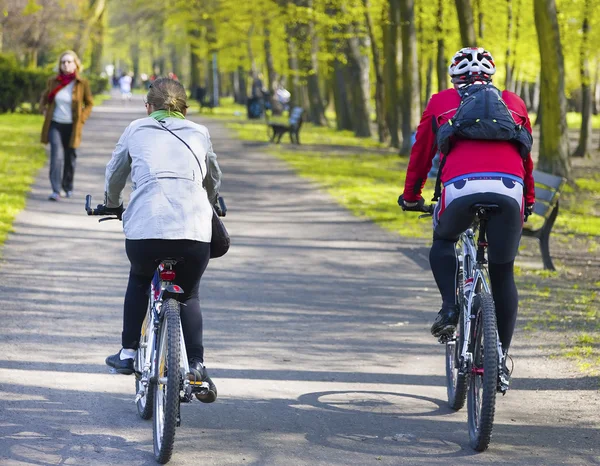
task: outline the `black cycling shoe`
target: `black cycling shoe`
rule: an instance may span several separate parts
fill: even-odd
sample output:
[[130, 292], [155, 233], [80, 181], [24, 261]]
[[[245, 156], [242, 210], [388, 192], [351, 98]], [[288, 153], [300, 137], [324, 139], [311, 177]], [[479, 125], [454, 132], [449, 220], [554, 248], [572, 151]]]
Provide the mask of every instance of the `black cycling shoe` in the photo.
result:
[[438, 338], [444, 335], [450, 335], [455, 331], [459, 318], [459, 307], [456, 305], [447, 305], [443, 304], [442, 308], [439, 312], [431, 328], [431, 332], [434, 337]]
[[107, 365], [115, 369], [117, 373], [127, 375], [134, 374], [134, 362], [133, 358], [128, 358], [121, 361], [120, 356], [121, 350], [114, 355], [107, 357], [105, 361]]
[[[504, 355], [504, 359], [499, 368], [498, 375], [497, 388], [497, 392], [501, 393], [505, 395], [509, 388], [510, 384], [510, 380], [514, 365], [512, 358], [505, 353]], [[507, 366], [507, 359], [510, 359], [511, 365], [510, 371]]]
[[198, 361], [189, 361], [190, 373], [195, 375], [196, 381], [200, 381], [208, 383], [208, 389], [204, 388], [199, 391], [194, 390], [193, 392], [198, 400], [204, 403], [211, 403], [215, 401], [217, 397], [217, 389], [215, 385], [208, 375], [207, 371], [202, 362]]

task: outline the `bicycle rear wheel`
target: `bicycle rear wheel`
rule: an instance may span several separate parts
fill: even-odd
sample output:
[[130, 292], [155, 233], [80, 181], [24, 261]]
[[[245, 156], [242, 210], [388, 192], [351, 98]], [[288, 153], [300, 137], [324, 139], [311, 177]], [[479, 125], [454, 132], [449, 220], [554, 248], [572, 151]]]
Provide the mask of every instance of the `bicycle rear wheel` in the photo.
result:
[[497, 342], [497, 327], [493, 297], [487, 293], [480, 293], [476, 298], [477, 303], [472, 306], [478, 306], [473, 334], [473, 363], [469, 379], [468, 404], [468, 422], [471, 447], [477, 451], [484, 451], [489, 445], [492, 433], [495, 410], [496, 388], [498, 373]]
[[162, 304], [162, 315], [157, 344], [156, 364], [157, 364], [155, 372], [157, 380], [154, 386], [154, 420], [153, 424], [154, 454], [157, 461], [162, 464], [167, 463], [171, 458], [175, 436], [175, 432], [179, 419], [180, 389], [181, 385], [180, 362], [180, 312], [179, 303], [173, 299], [169, 299]]

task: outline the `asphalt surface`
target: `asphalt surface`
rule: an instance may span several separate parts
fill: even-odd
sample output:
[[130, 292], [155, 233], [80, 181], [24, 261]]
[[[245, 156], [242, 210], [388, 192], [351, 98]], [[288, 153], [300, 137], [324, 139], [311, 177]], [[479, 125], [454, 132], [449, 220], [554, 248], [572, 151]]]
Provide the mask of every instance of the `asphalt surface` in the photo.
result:
[[[232, 236], [232, 248], [226, 256], [210, 263], [201, 288], [205, 324], [206, 362], [220, 395], [212, 406], [196, 402], [182, 407], [182, 425], [177, 431], [172, 465], [433, 465], [437, 464], [578, 465], [600, 464], [600, 394], [597, 380], [575, 371], [569, 362], [548, 358], [539, 348], [541, 343], [518, 332], [512, 353], [516, 363], [512, 391], [499, 399], [491, 449], [478, 455], [469, 448], [465, 409], [455, 413], [446, 406], [443, 348], [428, 333], [439, 303], [424, 244], [400, 238], [346, 212], [313, 184], [297, 177], [286, 165], [266, 153], [264, 144], [238, 142], [220, 123], [207, 121], [224, 175], [222, 192], [230, 209], [225, 221]], [[2, 253], [0, 292], [0, 465], [153, 465], [151, 422], [140, 420], [135, 409], [133, 377], [110, 374], [103, 359], [119, 349], [123, 299], [128, 271], [121, 225], [116, 222], [99, 223], [83, 213], [85, 193], [102, 200], [104, 168], [120, 134], [131, 120], [144, 115], [140, 97], [129, 103], [112, 100], [95, 109], [84, 130], [75, 181], [75, 197], [51, 204], [47, 167], [41, 170], [24, 211], [20, 213]]]

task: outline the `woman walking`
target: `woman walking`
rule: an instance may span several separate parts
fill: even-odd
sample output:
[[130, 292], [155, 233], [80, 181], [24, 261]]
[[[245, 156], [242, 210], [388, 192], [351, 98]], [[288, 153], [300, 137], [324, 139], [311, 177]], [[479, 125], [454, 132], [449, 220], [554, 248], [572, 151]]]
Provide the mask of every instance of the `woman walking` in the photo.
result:
[[45, 117], [40, 141], [45, 144], [50, 143], [50, 171], [49, 175], [52, 188], [49, 200], [57, 202], [60, 198], [62, 188], [67, 198], [73, 195], [73, 182], [77, 155], [75, 149], [80, 145], [82, 127], [92, 111], [93, 100], [88, 81], [78, 75], [81, 70], [81, 63], [74, 51], [65, 51], [60, 56], [58, 62], [59, 74], [49, 79], [46, 89], [41, 98], [40, 108]]

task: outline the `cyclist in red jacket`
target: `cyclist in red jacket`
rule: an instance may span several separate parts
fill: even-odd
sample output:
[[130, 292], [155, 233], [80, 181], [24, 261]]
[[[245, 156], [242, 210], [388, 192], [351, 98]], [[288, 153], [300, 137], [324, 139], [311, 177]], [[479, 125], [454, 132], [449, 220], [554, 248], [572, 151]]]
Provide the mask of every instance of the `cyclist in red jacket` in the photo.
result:
[[[443, 154], [440, 166], [443, 189], [434, 213], [434, 228], [433, 243], [430, 253], [430, 265], [442, 297], [442, 307], [431, 328], [431, 333], [436, 337], [453, 332], [458, 322], [459, 312], [456, 297], [458, 261], [455, 251], [455, 244], [460, 234], [472, 224], [473, 217], [469, 207], [478, 202], [496, 203], [502, 208], [501, 214], [490, 218], [487, 234], [489, 245], [488, 249], [489, 271], [496, 309], [499, 337], [505, 352], [509, 348], [515, 325], [518, 306], [518, 297], [513, 270], [521, 233], [524, 216], [530, 213], [535, 200], [532, 159], [529, 153], [525, 161], [512, 141], [457, 139], [453, 143], [445, 161]], [[488, 84], [495, 71], [495, 64], [489, 52], [481, 48], [464, 48], [455, 54], [448, 69], [455, 87], [432, 96], [424, 112], [416, 134], [416, 140], [411, 152], [404, 190], [398, 201], [403, 210], [420, 210], [424, 202], [421, 193], [437, 149], [436, 130], [454, 116], [461, 101], [458, 89], [474, 84]], [[531, 134], [531, 126], [525, 104], [515, 93], [504, 90], [502, 97], [517, 124], [521, 125]]]

